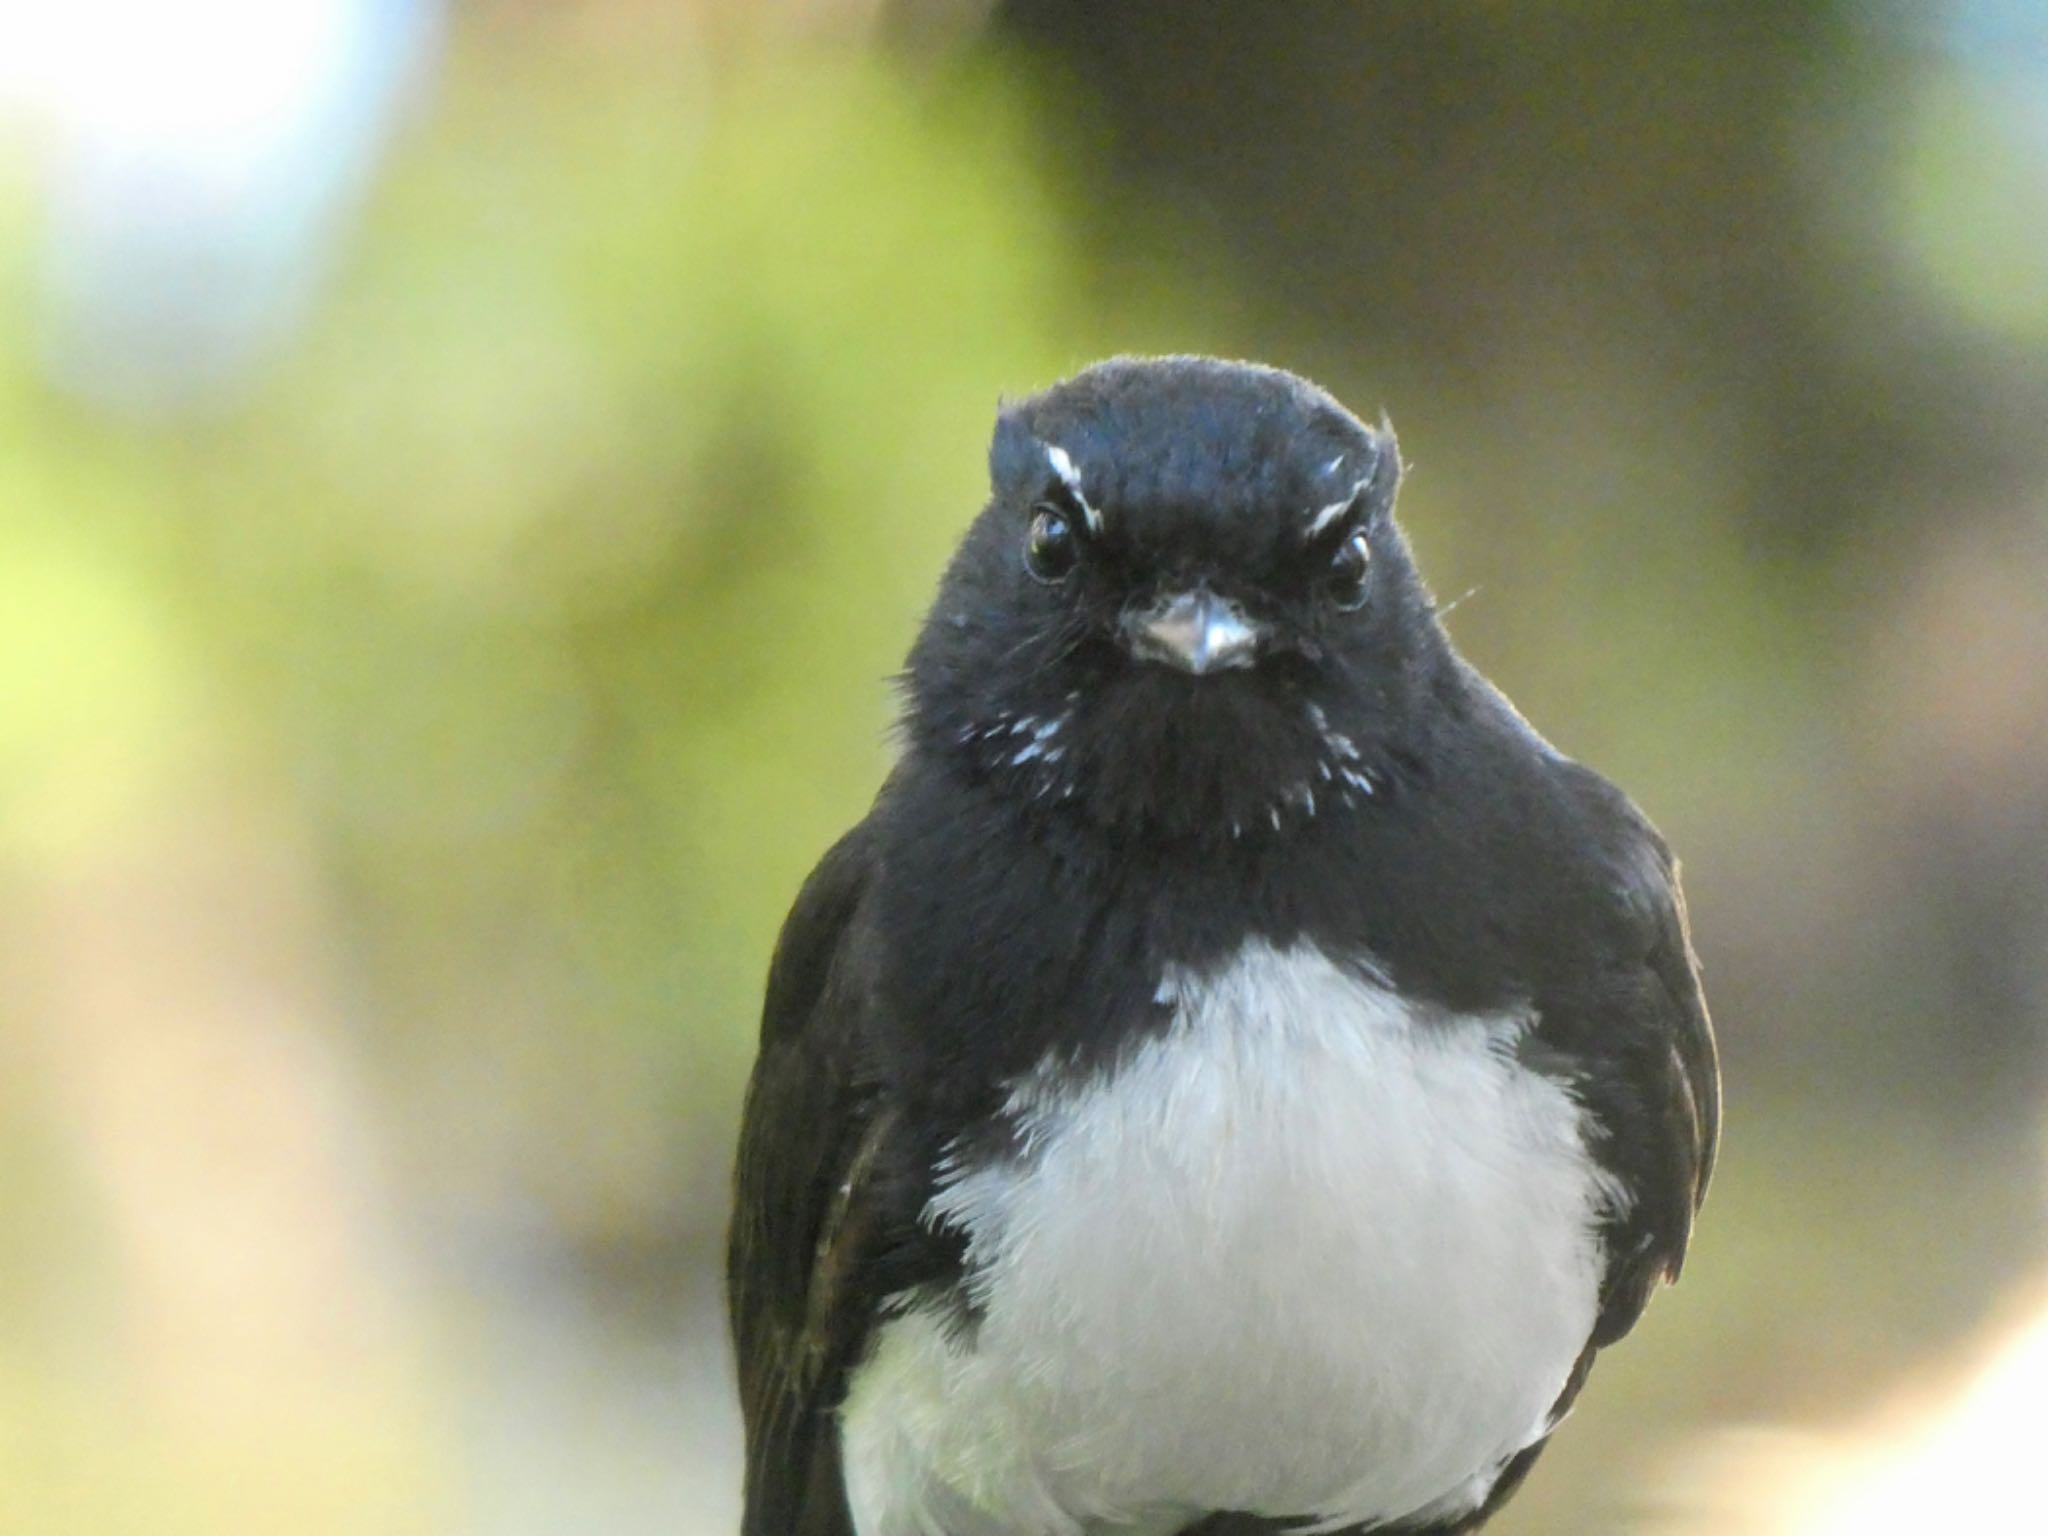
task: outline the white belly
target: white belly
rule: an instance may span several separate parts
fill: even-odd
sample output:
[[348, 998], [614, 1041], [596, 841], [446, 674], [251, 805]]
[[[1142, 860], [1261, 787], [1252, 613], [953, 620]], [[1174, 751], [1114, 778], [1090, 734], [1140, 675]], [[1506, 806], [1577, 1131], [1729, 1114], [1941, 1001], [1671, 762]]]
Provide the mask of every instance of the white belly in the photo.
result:
[[1330, 1526], [1473, 1508], [1505, 1459], [1538, 1437], [1593, 1324], [1601, 1259], [1593, 1225], [1613, 1193], [1584, 1150], [1579, 1109], [1560, 1084], [1518, 1066], [1509, 1047], [1526, 1019], [1420, 1017], [1388, 988], [1334, 965], [1317, 950], [1251, 944], [1220, 974], [1166, 978], [1176, 1022], [1112, 1073], [1075, 1088], [1044, 1071], [1017, 1085], [1013, 1101], [1030, 1148], [1023, 1158], [964, 1169], [941, 1189], [931, 1210], [966, 1229], [980, 1325], [965, 1333], [915, 1309], [888, 1322], [852, 1384], [842, 1423], [845, 1478], [859, 1536], [1045, 1536], [1120, 1525], [1161, 1532], [1212, 1509], [1313, 1518]]

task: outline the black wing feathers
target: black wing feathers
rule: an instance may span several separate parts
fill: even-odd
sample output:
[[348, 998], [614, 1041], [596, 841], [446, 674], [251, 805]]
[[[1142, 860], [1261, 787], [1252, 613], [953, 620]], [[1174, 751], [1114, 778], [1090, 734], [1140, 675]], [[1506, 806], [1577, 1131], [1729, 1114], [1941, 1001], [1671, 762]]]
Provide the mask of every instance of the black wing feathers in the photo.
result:
[[862, 1267], [881, 1237], [872, 1174], [885, 1157], [895, 1124], [858, 1094], [866, 988], [862, 974], [859, 907], [872, 875], [872, 843], [864, 824], [836, 844], [809, 878], [785, 925], [770, 972], [759, 1056], [747, 1094], [736, 1174], [736, 1202], [728, 1255], [728, 1289], [747, 1443], [745, 1536], [851, 1536], [841, 1481], [834, 1414], [848, 1369], [866, 1337], [873, 1306], [860, 1283]]
[[1600, 1036], [1623, 1070], [1610, 1075], [1625, 1099], [1598, 1107], [1629, 1178], [1631, 1204], [1607, 1224], [1608, 1262], [1593, 1343], [1604, 1348], [1627, 1333], [1640, 1316], [1658, 1282], [1677, 1278], [1716, 1157], [1720, 1112], [1716, 1048], [1693, 953], [1677, 864], [1660, 835], [1619, 791], [1599, 780], [1607, 805], [1621, 810], [1624, 845], [1618, 876], [1628, 942], [1598, 1001]]

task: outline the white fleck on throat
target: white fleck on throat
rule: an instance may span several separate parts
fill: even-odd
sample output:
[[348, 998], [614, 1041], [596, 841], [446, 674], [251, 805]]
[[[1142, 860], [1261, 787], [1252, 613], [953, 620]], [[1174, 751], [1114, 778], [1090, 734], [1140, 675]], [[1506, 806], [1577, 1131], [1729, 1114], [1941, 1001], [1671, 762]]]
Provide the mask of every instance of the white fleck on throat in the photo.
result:
[[[1031, 799], [1073, 800], [1081, 786], [1072, 765], [1061, 767], [1069, 755], [1065, 742], [1059, 739], [1070, 722], [1079, 693], [1066, 694], [1067, 711], [1044, 719], [1034, 714], [999, 713], [985, 722], [970, 721], [954, 730], [955, 741], [972, 749], [988, 771], [1030, 770]], [[1258, 814], [1234, 816], [1228, 824], [1234, 840], [1267, 824], [1278, 834], [1290, 819], [1313, 820], [1322, 808], [1334, 805], [1355, 808], [1383, 791], [1353, 738], [1334, 730], [1323, 707], [1311, 701], [1305, 705], [1305, 716], [1316, 733], [1320, 750], [1314, 761], [1314, 776], [1328, 786], [1321, 798], [1309, 777], [1284, 785]]]
[[1049, 1063], [1014, 1084], [1009, 1106], [1026, 1153], [951, 1169], [928, 1214], [963, 1229], [978, 1326], [962, 1332], [937, 1312], [913, 1308], [887, 1321], [852, 1382], [842, 1422], [845, 1480], [858, 1536], [1073, 1536], [1106, 1528], [1163, 1533], [1216, 1509], [1309, 1520], [1317, 1528], [1465, 1513], [1483, 1501], [1505, 1460], [1549, 1432], [1549, 1414], [1593, 1327], [1602, 1259], [1595, 1224], [1620, 1196], [1586, 1153], [1580, 1109], [1562, 1085], [1519, 1064], [1513, 1050], [1526, 1016], [1445, 1016], [1410, 1003], [1366, 970], [1344, 968], [1307, 943], [1283, 950], [1255, 940], [1216, 973], [1168, 972], [1155, 994], [1176, 1016], [1112, 1070], [1080, 1081]]

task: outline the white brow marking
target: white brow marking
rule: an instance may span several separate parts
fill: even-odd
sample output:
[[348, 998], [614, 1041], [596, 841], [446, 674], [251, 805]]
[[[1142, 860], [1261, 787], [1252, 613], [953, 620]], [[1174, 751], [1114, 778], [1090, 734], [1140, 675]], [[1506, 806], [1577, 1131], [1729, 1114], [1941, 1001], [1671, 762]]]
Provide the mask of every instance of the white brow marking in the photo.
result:
[[1058, 445], [1044, 444], [1046, 455], [1054, 471], [1079, 505], [1089, 532], [1099, 535], [1103, 524], [1102, 516], [1088, 501], [1082, 489], [1079, 471], [1066, 451]]
[[[1371, 476], [1366, 476], [1358, 480], [1344, 497], [1325, 505], [1315, 513], [1308, 526], [1308, 537], [1314, 538], [1355, 504], [1370, 482]], [[1334, 468], [1338, 461], [1334, 461], [1329, 468]]]

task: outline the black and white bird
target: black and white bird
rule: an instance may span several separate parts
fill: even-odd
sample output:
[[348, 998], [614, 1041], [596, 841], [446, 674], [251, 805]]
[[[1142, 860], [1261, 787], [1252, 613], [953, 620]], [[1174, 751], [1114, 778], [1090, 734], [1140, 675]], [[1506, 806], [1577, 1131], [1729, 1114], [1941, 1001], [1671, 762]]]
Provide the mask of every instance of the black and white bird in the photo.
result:
[[1107, 361], [1000, 413], [989, 458], [994, 492], [953, 559], [906, 667], [901, 755], [868, 816], [828, 853], [796, 899], [773, 962], [739, 1153], [728, 1284], [747, 1435], [745, 1536], [1042, 1536], [1473, 1530], [1507, 1499], [1577, 1395], [1595, 1353], [1630, 1331], [1658, 1282], [1677, 1275], [1715, 1151], [1717, 1064], [1671, 853], [1622, 792], [1553, 749], [1453, 649], [1394, 521], [1397, 443], [1299, 377], [1253, 365], [1172, 357]]

